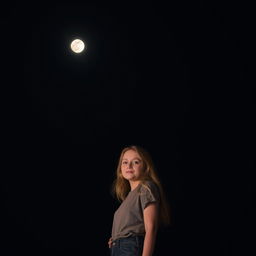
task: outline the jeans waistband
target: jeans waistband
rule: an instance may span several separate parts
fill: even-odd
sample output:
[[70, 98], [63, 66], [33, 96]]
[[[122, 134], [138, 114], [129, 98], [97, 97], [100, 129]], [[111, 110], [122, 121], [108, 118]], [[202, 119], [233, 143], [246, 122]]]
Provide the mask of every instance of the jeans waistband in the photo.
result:
[[128, 240], [133, 240], [133, 239], [138, 243], [143, 241], [144, 240], [144, 236], [142, 235], [135, 235], [127, 237], [122, 237], [117, 239], [112, 242], [117, 243], [119, 243], [117, 242]]

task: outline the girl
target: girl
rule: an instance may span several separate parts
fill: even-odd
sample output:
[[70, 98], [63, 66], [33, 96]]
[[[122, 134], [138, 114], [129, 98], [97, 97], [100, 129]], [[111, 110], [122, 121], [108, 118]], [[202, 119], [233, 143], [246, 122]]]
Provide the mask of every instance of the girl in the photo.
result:
[[158, 177], [151, 158], [148, 152], [140, 146], [130, 146], [123, 149], [120, 156], [116, 174], [116, 178], [113, 184], [113, 193], [121, 203], [121, 204], [114, 214], [111, 237], [108, 242], [111, 254], [111, 256], [152, 256], [153, 254], [157, 232], [159, 225], [164, 224], [168, 225], [170, 220], [169, 209], [163, 190], [162, 186]]

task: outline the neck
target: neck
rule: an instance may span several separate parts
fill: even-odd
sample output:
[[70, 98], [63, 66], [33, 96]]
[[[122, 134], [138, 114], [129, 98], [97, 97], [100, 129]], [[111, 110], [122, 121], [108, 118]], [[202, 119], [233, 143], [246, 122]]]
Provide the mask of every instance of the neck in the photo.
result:
[[131, 191], [135, 189], [140, 183], [140, 181], [129, 181], [131, 187]]

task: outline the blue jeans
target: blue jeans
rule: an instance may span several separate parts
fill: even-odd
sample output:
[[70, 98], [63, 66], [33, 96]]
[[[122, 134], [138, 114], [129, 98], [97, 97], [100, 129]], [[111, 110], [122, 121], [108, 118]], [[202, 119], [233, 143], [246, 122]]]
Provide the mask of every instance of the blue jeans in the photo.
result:
[[141, 256], [142, 254], [144, 240], [144, 236], [131, 236], [131, 237], [116, 239], [118, 240], [113, 241], [112, 246], [110, 249], [110, 255], [113, 256]]

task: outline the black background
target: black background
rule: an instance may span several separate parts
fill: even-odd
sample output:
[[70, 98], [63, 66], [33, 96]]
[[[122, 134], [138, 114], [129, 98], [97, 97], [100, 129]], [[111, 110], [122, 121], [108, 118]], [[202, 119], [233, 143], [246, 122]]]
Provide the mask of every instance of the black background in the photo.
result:
[[[10, 2], [1, 7], [1, 74], [2, 129], [1, 208], [1, 255], [108, 255], [107, 242], [110, 236], [113, 214], [119, 203], [109, 194], [121, 148], [134, 143], [145, 147], [153, 157], [172, 209], [172, 226], [159, 232], [154, 255], [252, 255], [252, 195], [252, 175], [254, 150], [253, 122], [255, 115], [253, 102], [255, 81], [253, 75], [254, 67], [252, 55], [253, 43], [253, 16], [251, 7], [239, 3], [191, 1], [178, 1], [174, 3], [142, 1], [37, 1], [31, 2]], [[81, 54], [73, 54], [68, 46], [76, 36], [87, 42], [87, 50]]]

